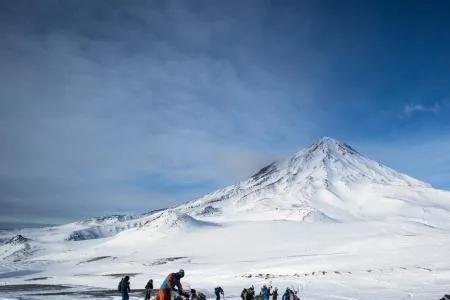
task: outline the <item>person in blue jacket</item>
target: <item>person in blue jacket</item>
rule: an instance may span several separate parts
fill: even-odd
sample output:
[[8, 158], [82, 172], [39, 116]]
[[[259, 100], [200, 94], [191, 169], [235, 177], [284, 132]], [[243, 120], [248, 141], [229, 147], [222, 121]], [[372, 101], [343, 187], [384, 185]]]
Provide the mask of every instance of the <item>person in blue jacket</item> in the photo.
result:
[[268, 285], [264, 285], [261, 289], [260, 295], [262, 300], [269, 300], [270, 296], [270, 291], [268, 287], [266, 286]]
[[291, 292], [289, 288], [286, 288], [286, 290], [282, 297], [282, 300], [290, 300], [290, 296]]

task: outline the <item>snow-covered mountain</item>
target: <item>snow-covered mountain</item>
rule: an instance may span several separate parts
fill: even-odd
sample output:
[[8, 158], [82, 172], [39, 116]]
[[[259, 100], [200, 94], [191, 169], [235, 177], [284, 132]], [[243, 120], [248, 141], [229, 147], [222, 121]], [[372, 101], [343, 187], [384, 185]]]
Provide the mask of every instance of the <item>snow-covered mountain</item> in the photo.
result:
[[[230, 291], [231, 298], [238, 298], [239, 290], [246, 285], [273, 282], [281, 286], [301, 282], [310, 284], [312, 299], [400, 299], [419, 292], [425, 296], [416, 299], [430, 299], [430, 295], [442, 295], [441, 285], [450, 284], [450, 264], [447, 259], [450, 248], [450, 192], [436, 189], [429, 185], [365, 157], [348, 145], [330, 138], [323, 138], [316, 143], [298, 152], [288, 159], [268, 165], [247, 179], [175, 207], [134, 216], [113, 216], [89, 219], [60, 226], [0, 232], [0, 276], [2, 271], [41, 273], [38, 277], [28, 276], [7, 278], [8, 282], [21, 283], [25, 280], [47, 283], [74, 283], [107, 287], [115, 286], [117, 274], [134, 274], [133, 282], [142, 285], [150, 278], [161, 280], [167, 272], [182, 267], [188, 271], [186, 280], [198, 287], [213, 287], [219, 283]], [[428, 287], [425, 293], [422, 288], [415, 287], [424, 284]], [[374, 289], [377, 293], [373, 298], [369, 295]]]
[[264, 167], [248, 179], [218, 190], [201, 197], [175, 207], [133, 216], [120, 215], [92, 218], [61, 226], [28, 230], [48, 241], [57, 240], [75, 241], [111, 237], [127, 229], [146, 227], [158, 227], [155, 223], [168, 224], [191, 224], [202, 221], [211, 222], [281, 220], [290, 220], [312, 222], [337, 222], [375, 220], [394, 218], [402, 218], [429, 224], [442, 224], [450, 219], [449, 205], [450, 193], [432, 188], [429, 184], [396, 171], [364, 156], [350, 146], [329, 137], [325, 137], [283, 161], [276, 162]]
[[[338, 222], [398, 217], [425, 220], [437, 217], [431, 213], [448, 203], [448, 193], [436, 191], [428, 184], [396, 171], [375, 161], [366, 158], [348, 145], [327, 137], [283, 161], [270, 164], [246, 180], [211, 193], [175, 208], [198, 218], [226, 220], [289, 220]], [[447, 217], [449, 211], [439, 211]], [[443, 195], [444, 202], [439, 201]]]

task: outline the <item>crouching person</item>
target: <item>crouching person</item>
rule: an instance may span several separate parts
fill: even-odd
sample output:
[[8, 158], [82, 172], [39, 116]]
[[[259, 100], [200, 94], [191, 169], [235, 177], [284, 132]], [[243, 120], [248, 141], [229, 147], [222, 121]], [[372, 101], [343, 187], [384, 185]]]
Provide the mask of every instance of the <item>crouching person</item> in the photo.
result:
[[179, 272], [169, 274], [163, 282], [159, 291], [157, 298], [157, 300], [171, 300], [172, 296], [172, 291], [176, 291], [181, 295], [186, 296], [184, 297], [189, 297], [189, 294], [183, 290], [181, 283], [181, 278], [185, 277], [184, 276], [184, 270], [181, 269]]

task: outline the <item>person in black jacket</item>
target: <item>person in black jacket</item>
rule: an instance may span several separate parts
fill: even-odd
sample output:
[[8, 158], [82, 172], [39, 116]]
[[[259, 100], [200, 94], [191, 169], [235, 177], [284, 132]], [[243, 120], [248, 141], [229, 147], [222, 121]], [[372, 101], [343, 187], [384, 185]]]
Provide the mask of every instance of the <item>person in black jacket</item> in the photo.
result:
[[121, 281], [119, 285], [119, 291], [121, 292], [122, 300], [129, 300], [130, 285], [129, 278], [130, 280], [129, 276], [125, 276]]
[[278, 294], [278, 290], [275, 286], [275, 288], [271, 294], [272, 296], [272, 300], [277, 300]]
[[255, 298], [255, 290], [253, 285], [247, 290], [246, 299], [247, 300], [254, 300]]
[[224, 292], [222, 288], [219, 286], [220, 287], [216, 287], [215, 290], [216, 300], [220, 300], [220, 295], [222, 294], [224, 297]]
[[241, 298], [242, 300], [246, 300], [247, 296], [246, 296], [248, 291], [247, 288], [244, 288], [241, 293]]
[[153, 289], [153, 281], [151, 278], [146, 285], [145, 288], [145, 300], [150, 300], [152, 291]]

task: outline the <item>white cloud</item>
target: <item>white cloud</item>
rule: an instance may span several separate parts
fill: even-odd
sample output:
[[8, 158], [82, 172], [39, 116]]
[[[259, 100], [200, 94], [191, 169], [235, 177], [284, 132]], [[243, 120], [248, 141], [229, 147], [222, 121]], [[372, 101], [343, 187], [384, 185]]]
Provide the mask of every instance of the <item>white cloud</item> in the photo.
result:
[[434, 103], [434, 104], [430, 106], [426, 106], [422, 104], [413, 104], [409, 103], [404, 106], [401, 116], [403, 118], [407, 118], [412, 116], [413, 114], [422, 112], [427, 113], [438, 113], [441, 109], [441, 105], [438, 103]]

